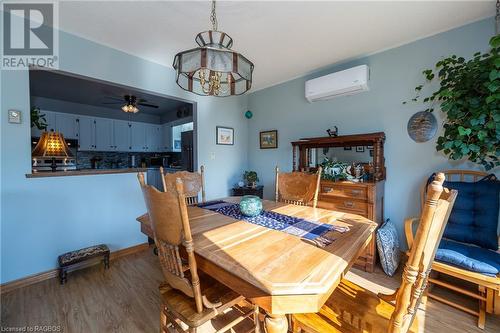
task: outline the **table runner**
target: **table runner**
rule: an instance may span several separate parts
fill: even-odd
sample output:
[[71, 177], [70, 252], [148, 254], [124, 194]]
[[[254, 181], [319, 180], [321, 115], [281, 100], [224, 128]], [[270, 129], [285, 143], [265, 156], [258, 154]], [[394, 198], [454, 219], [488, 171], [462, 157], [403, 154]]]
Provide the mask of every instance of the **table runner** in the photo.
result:
[[242, 214], [238, 204], [219, 200], [200, 204], [199, 203], [198, 207], [210, 210], [233, 218], [237, 220], [242, 220], [268, 228], [284, 232], [300, 237], [320, 247], [324, 247], [330, 245], [334, 240], [327, 235], [331, 231], [336, 231], [342, 233], [349, 231], [349, 227], [345, 226], [338, 226], [307, 220], [270, 211], [264, 211], [260, 214], [254, 217], [249, 217]]

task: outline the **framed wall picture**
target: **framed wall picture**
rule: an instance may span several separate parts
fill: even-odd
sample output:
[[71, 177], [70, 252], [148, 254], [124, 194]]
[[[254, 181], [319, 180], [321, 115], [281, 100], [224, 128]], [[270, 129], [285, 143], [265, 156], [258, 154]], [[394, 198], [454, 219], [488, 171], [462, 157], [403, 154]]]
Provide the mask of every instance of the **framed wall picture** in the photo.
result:
[[363, 152], [365, 151], [365, 147], [363, 146], [356, 146], [356, 150], [354, 151], [359, 152]]
[[278, 131], [276, 130], [272, 130], [268, 131], [261, 131], [260, 134], [260, 149], [271, 149], [278, 148]]
[[216, 128], [216, 144], [221, 145], [234, 145], [234, 130], [233, 128], [218, 126]]
[[348, 151], [352, 150], [352, 147], [349, 146], [348, 148], [347, 146], [342, 148], [346, 151]]

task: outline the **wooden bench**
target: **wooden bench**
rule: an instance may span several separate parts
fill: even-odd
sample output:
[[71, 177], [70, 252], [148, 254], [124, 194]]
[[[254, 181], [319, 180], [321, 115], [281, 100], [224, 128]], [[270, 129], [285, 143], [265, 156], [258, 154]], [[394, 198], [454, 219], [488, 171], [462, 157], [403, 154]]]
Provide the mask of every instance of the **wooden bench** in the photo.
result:
[[110, 268], [109, 267], [109, 261], [110, 251], [107, 245], [103, 244], [93, 246], [73, 251], [68, 252], [63, 254], [58, 257], [59, 269], [59, 273], [60, 283], [63, 284], [67, 281], [67, 272], [72, 268], [88, 260], [98, 257], [103, 257], [104, 264], [106, 269]]

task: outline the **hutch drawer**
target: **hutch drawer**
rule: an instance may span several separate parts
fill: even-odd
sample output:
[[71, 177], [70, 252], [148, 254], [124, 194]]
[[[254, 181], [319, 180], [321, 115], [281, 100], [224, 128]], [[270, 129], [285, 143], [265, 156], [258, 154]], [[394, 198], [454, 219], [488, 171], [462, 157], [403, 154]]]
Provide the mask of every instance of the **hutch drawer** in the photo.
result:
[[364, 200], [368, 200], [368, 193], [367, 188], [364, 187], [354, 186], [338, 185], [326, 184], [321, 184], [321, 196], [326, 199], [328, 196], [347, 198], [352, 198]]
[[320, 196], [320, 200], [318, 202], [318, 207], [322, 208], [360, 215], [364, 217], [368, 217], [368, 205], [366, 201], [353, 200], [349, 198], [335, 197], [329, 197], [331, 196], [326, 197]]

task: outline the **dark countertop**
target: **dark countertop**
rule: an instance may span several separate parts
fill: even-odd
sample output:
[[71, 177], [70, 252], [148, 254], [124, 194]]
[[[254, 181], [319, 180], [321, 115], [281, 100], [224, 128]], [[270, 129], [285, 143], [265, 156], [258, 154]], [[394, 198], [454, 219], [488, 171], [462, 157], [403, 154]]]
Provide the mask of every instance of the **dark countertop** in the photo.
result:
[[[49, 171], [41, 171], [33, 173], [26, 174], [26, 178], [40, 178], [53, 177], [76, 176], [94, 175], [113, 174], [131, 173], [146, 172], [149, 170], [159, 170], [159, 167], [148, 167], [144, 168], [127, 168], [105, 169], [86, 169], [63, 171], [57, 171], [53, 172]], [[164, 168], [165, 171], [170, 172], [182, 171], [182, 169], [172, 168]]]
[[143, 172], [147, 172], [148, 168], [122, 168], [118, 169], [83, 169], [79, 170], [59, 171], [52, 172], [50, 171], [41, 171], [33, 173], [27, 174], [26, 175], [27, 178], [36, 178], [53, 177], [74, 176], [95, 175], [110, 174], [133, 173]]

